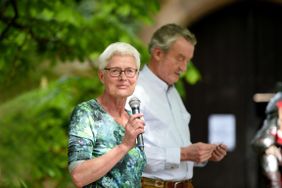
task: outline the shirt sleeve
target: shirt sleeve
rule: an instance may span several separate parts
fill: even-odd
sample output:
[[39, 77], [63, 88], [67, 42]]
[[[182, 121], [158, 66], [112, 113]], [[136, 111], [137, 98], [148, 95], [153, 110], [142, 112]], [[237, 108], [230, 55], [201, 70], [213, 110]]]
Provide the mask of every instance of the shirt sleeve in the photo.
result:
[[146, 170], [148, 172], [152, 172], [161, 171], [167, 169], [171, 169], [178, 168], [180, 163], [180, 148], [165, 148], [145, 146], [145, 151], [147, 159], [147, 163]]

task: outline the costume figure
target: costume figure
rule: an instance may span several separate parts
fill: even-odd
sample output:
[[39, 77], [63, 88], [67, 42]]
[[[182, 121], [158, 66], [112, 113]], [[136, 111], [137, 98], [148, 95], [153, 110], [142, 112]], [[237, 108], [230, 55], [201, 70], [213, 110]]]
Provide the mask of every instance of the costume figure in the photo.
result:
[[252, 142], [253, 147], [261, 154], [261, 163], [263, 171], [265, 176], [269, 179], [271, 188], [282, 188], [281, 179], [281, 175], [278, 167], [282, 165], [282, 156], [281, 152], [282, 140], [282, 92], [278, 92], [271, 99], [267, 105], [265, 112], [266, 117], [263, 123], [263, 127], [259, 130]]

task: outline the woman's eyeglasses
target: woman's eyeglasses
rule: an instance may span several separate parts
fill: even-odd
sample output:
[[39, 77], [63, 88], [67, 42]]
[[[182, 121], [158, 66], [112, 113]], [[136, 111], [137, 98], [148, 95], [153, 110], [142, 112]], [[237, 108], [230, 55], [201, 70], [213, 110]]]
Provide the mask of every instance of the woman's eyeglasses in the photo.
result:
[[124, 73], [126, 77], [131, 78], [135, 76], [137, 72], [137, 69], [131, 68], [125, 68], [124, 70], [120, 68], [116, 67], [107, 67], [109, 68], [104, 68], [104, 70], [109, 71], [110, 75], [110, 76], [114, 77], [118, 77], [123, 73]]

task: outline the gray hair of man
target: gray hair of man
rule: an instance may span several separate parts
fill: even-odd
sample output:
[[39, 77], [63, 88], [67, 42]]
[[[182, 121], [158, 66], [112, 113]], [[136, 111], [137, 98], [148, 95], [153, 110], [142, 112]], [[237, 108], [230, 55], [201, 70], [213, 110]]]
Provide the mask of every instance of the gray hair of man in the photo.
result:
[[184, 28], [176, 24], [172, 23], [168, 24], [167, 24], [161, 27], [157, 30], [154, 33], [149, 44], [148, 49], [150, 54], [152, 54], [152, 50], [155, 48], [159, 48], [163, 50], [165, 52], [167, 52], [172, 44], [180, 37], [183, 37], [189, 42], [193, 45], [195, 46], [197, 42], [197, 40], [194, 34], [186, 28]]
[[111, 44], [101, 53], [101, 54], [99, 57], [97, 63], [96, 61], [96, 66], [97, 66], [99, 70], [103, 70], [108, 64], [110, 59], [115, 55], [131, 55], [135, 60], [136, 65], [138, 70], [140, 69], [140, 54], [137, 50], [136, 48], [129, 44], [124, 42], [116, 42]]

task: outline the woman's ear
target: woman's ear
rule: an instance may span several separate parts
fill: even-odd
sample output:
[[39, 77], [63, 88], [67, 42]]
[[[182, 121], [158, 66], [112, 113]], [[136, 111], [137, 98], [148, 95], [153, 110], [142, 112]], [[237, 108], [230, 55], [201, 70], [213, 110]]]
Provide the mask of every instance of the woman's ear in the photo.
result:
[[101, 82], [104, 84], [104, 71], [100, 70], [98, 70], [98, 76]]

